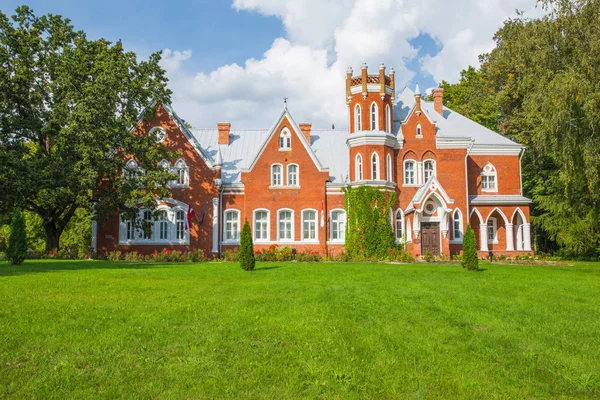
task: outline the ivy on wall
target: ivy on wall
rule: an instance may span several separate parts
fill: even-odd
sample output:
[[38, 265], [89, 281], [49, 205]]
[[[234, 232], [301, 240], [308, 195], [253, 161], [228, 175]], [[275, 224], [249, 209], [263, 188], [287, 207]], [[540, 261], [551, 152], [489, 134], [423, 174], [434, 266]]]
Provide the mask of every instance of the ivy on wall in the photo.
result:
[[353, 259], [384, 259], [395, 246], [395, 241], [390, 216], [391, 207], [396, 201], [397, 197], [395, 193], [382, 190], [382, 188], [367, 187], [349, 188], [345, 192], [345, 207], [347, 219], [345, 246], [347, 255]]

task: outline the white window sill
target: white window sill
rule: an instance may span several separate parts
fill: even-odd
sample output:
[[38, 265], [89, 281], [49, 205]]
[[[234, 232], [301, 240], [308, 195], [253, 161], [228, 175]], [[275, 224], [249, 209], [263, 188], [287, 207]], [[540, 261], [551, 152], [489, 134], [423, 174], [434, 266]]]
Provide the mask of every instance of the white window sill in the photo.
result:
[[482, 192], [491, 193], [496, 193], [499, 191], [496, 189], [482, 189]]
[[301, 189], [301, 186], [297, 185], [292, 186], [278, 185], [273, 185], [269, 186], [269, 189]]
[[420, 187], [420, 185], [416, 184], [404, 184], [401, 186], [406, 187]]
[[222, 243], [224, 245], [239, 245], [240, 243], [240, 241], [238, 240], [223, 240]]
[[177, 189], [189, 188], [189, 184], [182, 185], [172, 184], [168, 184], [167, 186], [168, 188]]
[[305, 239], [301, 240], [301, 243], [312, 244], [317, 244], [321, 243], [317, 240], [319, 239]]
[[337, 239], [333, 240], [327, 241], [327, 244], [330, 245], [344, 245], [345, 243], [345, 239]]
[[491, 244], [498, 244], [498, 240], [488, 240], [488, 242], [486, 243]]
[[463, 240], [461, 239], [457, 239], [459, 240], [450, 240], [449, 243], [452, 244], [462, 244], [463, 242]]
[[189, 240], [168, 241], [146, 240], [128, 240], [124, 241], [119, 241], [119, 245], [137, 245], [135, 246], [144, 245], [189, 245]]
[[287, 152], [291, 151], [291, 147], [289, 148], [279, 148], [279, 151]]

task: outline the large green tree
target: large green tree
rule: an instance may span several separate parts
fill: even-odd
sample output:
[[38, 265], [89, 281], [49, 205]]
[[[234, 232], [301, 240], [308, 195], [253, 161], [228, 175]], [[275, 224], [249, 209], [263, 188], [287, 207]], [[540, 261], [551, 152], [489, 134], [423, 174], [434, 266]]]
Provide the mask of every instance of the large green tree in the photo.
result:
[[[123, 212], [130, 218], [134, 217], [136, 203], [141, 201], [153, 209], [155, 197], [167, 195], [166, 184], [171, 175], [157, 166], [159, 160], [169, 156], [163, 146], [152, 137], [137, 134], [135, 129], [141, 119], [146, 119], [156, 112], [156, 104], [169, 102], [170, 95], [164, 70], [159, 66], [160, 53], [153, 53], [147, 61], [139, 61], [134, 53], [125, 51], [121, 42], [112, 43], [103, 39], [89, 40], [83, 31], [75, 31], [69, 20], [56, 15], [36, 16], [31, 9], [23, 5], [11, 18], [0, 12], [0, 212], [20, 207], [38, 214], [42, 218], [47, 250], [58, 248], [61, 234], [78, 209], [95, 207], [97, 219], [102, 220], [113, 211]], [[122, 172], [127, 157], [134, 157], [145, 172], [127, 179]]]

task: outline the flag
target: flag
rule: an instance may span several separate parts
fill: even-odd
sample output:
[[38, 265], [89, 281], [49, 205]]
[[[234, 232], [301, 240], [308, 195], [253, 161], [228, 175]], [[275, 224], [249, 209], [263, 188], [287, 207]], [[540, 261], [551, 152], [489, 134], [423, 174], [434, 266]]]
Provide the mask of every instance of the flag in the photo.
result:
[[325, 223], [324, 206], [324, 202], [322, 202], [321, 212], [320, 227], [324, 227]]
[[193, 216], [194, 218], [195, 213], [194, 209], [190, 206], [188, 206], [187, 219], [187, 223], [185, 229], [186, 230], [190, 229], [191, 227], [191, 223]]
[[207, 210], [208, 202], [206, 202], [204, 206], [204, 207], [201, 219], [200, 224], [203, 224], [206, 214]]

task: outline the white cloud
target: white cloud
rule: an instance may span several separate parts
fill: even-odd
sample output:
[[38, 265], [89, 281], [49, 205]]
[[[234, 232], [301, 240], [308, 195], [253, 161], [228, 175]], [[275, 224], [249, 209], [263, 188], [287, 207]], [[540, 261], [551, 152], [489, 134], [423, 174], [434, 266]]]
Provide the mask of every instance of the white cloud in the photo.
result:
[[353, 66], [356, 74], [362, 62], [367, 62], [374, 73], [381, 61], [395, 68], [397, 89], [401, 89], [419, 71], [410, 71], [405, 65], [417, 57], [418, 51], [409, 42], [421, 34], [429, 34], [442, 48], [438, 54], [423, 57], [420, 61], [421, 73], [430, 74], [437, 81], [457, 81], [460, 70], [470, 65], [477, 65], [478, 55], [491, 50], [494, 44], [492, 36], [506, 18], [515, 15], [515, 9], [531, 10], [535, 5], [535, 0], [424, 0], [416, 2], [401, 0], [233, 0], [233, 7], [240, 12], [255, 12], [281, 19], [286, 31], [286, 38], [275, 38], [270, 49], [259, 58], [246, 60], [243, 65], [229, 64], [207, 73], [190, 74], [179, 67], [193, 56], [190, 50], [178, 51], [164, 50], [162, 63], [170, 79], [174, 105], [179, 114], [197, 127], [214, 127], [219, 121], [229, 121], [237, 128], [270, 127], [281, 110], [284, 96], [289, 97], [289, 109], [298, 122], [312, 122], [315, 127], [347, 126], [347, 111], [344, 96], [344, 77], [347, 66]]

